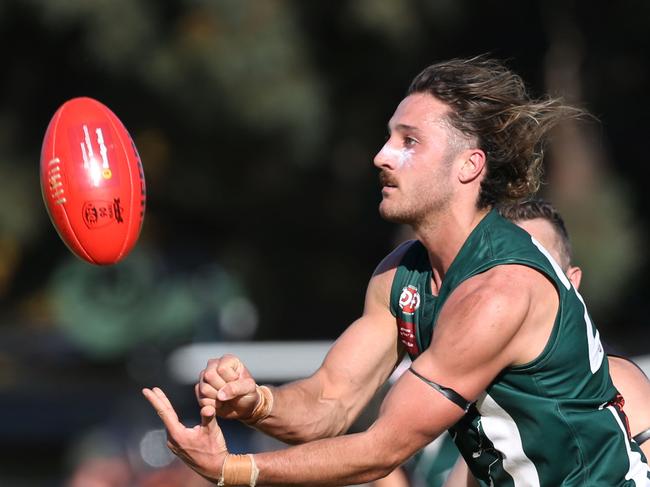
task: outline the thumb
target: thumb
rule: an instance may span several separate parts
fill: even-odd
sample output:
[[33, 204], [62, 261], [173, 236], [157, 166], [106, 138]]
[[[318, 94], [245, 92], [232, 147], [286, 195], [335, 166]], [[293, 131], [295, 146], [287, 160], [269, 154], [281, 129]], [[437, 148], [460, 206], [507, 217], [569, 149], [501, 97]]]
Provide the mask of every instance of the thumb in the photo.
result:
[[201, 427], [202, 433], [216, 440], [218, 449], [223, 454], [228, 454], [228, 451], [225, 439], [216, 419], [216, 409], [212, 406], [203, 406], [200, 411], [201, 419]]
[[218, 428], [215, 417], [216, 413], [214, 406], [208, 405], [202, 407], [200, 411], [201, 421], [201, 427], [207, 428], [208, 432], [211, 432], [217, 428]]
[[241, 379], [231, 382], [226, 383], [217, 393], [217, 400], [226, 401], [256, 393], [256, 382], [251, 378], [247, 378], [245, 379]]

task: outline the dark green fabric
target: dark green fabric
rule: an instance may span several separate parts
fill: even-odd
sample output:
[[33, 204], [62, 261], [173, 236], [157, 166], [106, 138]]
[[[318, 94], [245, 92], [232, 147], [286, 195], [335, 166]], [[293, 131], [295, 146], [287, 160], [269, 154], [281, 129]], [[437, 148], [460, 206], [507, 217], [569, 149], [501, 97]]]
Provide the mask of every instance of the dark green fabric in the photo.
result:
[[549, 255], [523, 230], [502, 218], [494, 209], [473, 230], [449, 268], [437, 296], [431, 294], [431, 271], [426, 250], [420, 242], [413, 242], [398, 267], [391, 291], [391, 311], [396, 317], [401, 339], [413, 359], [429, 347], [437, 318], [446, 300], [462, 282], [498, 265], [526, 265], [542, 273], [557, 287], [560, 303], [552, 334], [543, 352], [529, 364], [504, 370], [478, 399], [475, 406], [450, 432], [475, 476], [496, 486], [640, 486], [649, 486], [648, 469], [636, 444], [630, 444], [615, 407], [605, 405], [616, 398], [617, 392], [610, 379], [607, 362], [596, 330], [579, 295]]

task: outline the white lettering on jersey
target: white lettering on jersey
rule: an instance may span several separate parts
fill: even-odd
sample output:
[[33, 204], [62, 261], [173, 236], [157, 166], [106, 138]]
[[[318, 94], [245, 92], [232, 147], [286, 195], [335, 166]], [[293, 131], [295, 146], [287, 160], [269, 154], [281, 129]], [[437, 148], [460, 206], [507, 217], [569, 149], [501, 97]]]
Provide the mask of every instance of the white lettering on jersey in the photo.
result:
[[[575, 293], [582, 304], [584, 309], [584, 319], [586, 327], [586, 333], [588, 346], [590, 367], [592, 374], [596, 372], [601, 367], [604, 357], [604, 350], [601, 343], [598, 330], [594, 326], [591, 320], [585, 303], [579, 292], [574, 288]], [[570, 282], [559, 265], [550, 254], [536, 239], [531, 236], [532, 242], [550, 262], [558, 278], [566, 288], [568, 290], [572, 287]]]
[[[576, 290], [576, 294], [583, 306], [584, 310], [584, 319], [587, 326], [587, 336], [589, 351], [589, 358], [591, 371], [594, 373], [599, 369], [602, 364], [604, 357], [604, 350], [601, 343], [598, 330], [594, 327], [589, 316], [586, 306], [582, 297]], [[591, 331], [595, 331], [595, 334]]]

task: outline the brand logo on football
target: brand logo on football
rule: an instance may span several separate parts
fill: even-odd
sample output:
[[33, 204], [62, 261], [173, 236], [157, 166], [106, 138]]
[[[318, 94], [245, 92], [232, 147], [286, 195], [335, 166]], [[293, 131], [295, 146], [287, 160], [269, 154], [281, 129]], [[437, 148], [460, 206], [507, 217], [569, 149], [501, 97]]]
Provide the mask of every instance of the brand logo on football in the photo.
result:
[[120, 198], [114, 198], [113, 202], [105, 201], [89, 201], [85, 202], [82, 209], [83, 219], [87, 227], [90, 229], [100, 228], [114, 222], [123, 223], [123, 213], [124, 209], [121, 205]]

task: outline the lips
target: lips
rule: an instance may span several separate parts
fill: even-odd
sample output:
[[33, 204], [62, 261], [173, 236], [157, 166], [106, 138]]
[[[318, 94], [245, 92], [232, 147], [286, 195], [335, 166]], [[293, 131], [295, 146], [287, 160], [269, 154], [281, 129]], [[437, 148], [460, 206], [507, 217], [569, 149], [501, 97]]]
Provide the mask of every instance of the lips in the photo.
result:
[[396, 180], [386, 173], [383, 172], [379, 174], [379, 178], [380, 186], [383, 188], [395, 188], [398, 186]]

